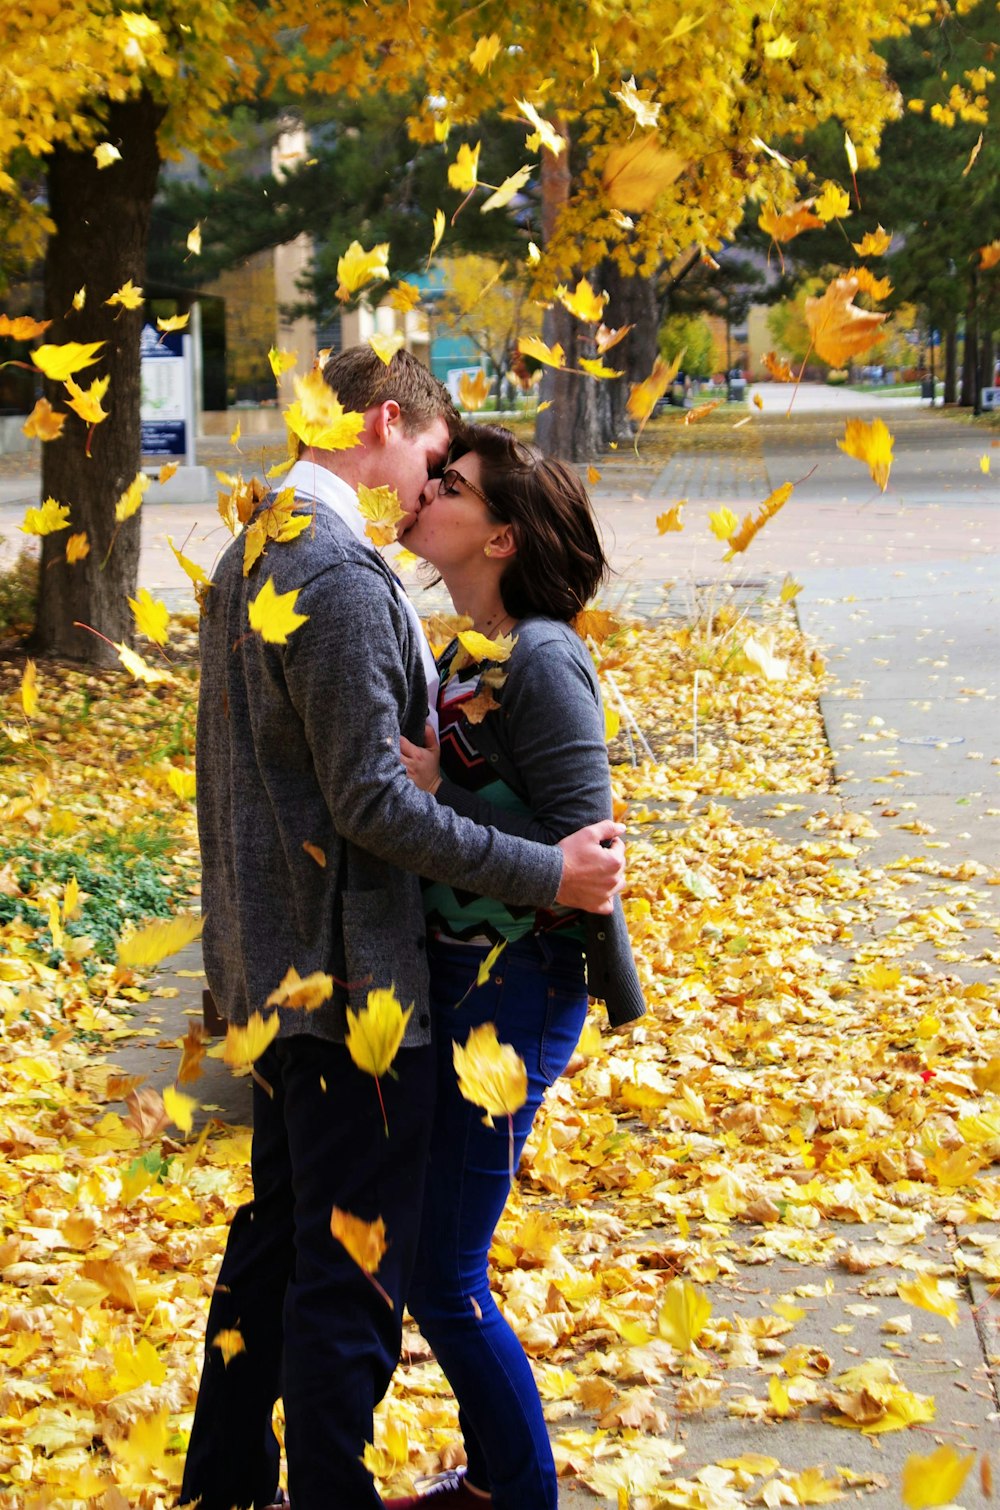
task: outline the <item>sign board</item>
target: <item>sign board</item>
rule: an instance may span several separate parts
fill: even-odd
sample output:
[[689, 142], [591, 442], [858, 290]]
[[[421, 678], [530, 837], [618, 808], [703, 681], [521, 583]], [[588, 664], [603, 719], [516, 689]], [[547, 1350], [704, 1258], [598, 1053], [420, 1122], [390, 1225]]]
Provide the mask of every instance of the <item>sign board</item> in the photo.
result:
[[194, 434], [193, 369], [190, 336], [175, 332], [161, 334], [150, 324], [145, 324], [141, 338], [141, 447], [143, 457], [182, 457], [188, 465], [194, 465]]

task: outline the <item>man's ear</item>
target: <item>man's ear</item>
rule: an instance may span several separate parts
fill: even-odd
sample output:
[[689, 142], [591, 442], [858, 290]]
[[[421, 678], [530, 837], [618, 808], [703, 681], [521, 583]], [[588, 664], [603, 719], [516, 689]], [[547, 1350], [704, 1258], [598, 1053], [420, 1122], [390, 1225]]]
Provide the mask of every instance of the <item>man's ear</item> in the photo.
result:
[[373, 436], [377, 443], [384, 446], [388, 443], [394, 426], [398, 426], [401, 412], [398, 402], [394, 400], [386, 400], [376, 408], [372, 430]]
[[494, 559], [509, 559], [517, 555], [517, 545], [513, 530], [508, 522], [499, 527], [488, 543], [489, 553]]

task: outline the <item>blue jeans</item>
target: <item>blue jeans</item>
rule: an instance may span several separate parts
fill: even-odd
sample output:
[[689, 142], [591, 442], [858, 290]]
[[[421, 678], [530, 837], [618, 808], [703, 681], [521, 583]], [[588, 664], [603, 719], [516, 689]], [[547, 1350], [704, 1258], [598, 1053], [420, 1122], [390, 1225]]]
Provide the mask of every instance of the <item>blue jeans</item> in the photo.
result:
[[[373, 1440], [372, 1410], [384, 1394], [398, 1358], [401, 1316], [420, 1224], [423, 1174], [434, 1100], [434, 1052], [430, 1046], [403, 1050], [381, 1083], [388, 1125], [386, 1134], [375, 1081], [354, 1065], [345, 1046], [306, 1035], [275, 1040], [255, 1066], [272, 1093], [254, 1083], [253, 1201], [236, 1211], [209, 1313], [203, 1370], [180, 1496], [182, 1506], [197, 1501], [201, 1510], [260, 1510], [278, 1497], [279, 1450], [270, 1419], [276, 1398], [284, 1396], [290, 1497], [297, 1510], [379, 1510], [381, 1502], [362, 1459], [365, 1442]], [[329, 1230], [334, 1205], [369, 1222], [383, 1216], [389, 1244], [377, 1278], [394, 1303], [391, 1308]], [[227, 1363], [213, 1341], [220, 1330], [238, 1329], [245, 1347]]]
[[489, 1246], [509, 1193], [509, 1131], [506, 1118], [497, 1117], [493, 1128], [484, 1127], [482, 1109], [461, 1097], [453, 1064], [453, 1040], [464, 1044], [472, 1027], [493, 1021], [500, 1041], [512, 1044], [526, 1062], [528, 1099], [513, 1119], [515, 1169], [544, 1092], [564, 1070], [579, 1038], [588, 1006], [581, 946], [555, 936], [539, 936], [506, 946], [482, 988], [474, 985], [486, 949], [430, 942], [429, 949], [438, 1085], [417, 1258], [407, 1303], [455, 1392], [467, 1454], [469, 1484], [490, 1492], [494, 1510], [557, 1510], [556, 1471], [533, 1374], [522, 1347], [492, 1298], [487, 1271]]

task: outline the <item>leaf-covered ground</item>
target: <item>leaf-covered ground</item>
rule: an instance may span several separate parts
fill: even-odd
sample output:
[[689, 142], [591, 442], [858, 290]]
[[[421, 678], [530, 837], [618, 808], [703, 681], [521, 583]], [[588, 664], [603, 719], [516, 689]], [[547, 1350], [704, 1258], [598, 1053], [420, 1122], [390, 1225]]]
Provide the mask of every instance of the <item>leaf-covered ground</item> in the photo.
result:
[[[892, 1370], [892, 1354], [913, 1323], [947, 1326], [961, 1275], [970, 1268], [1000, 1280], [1000, 1245], [987, 1240], [932, 1259], [919, 1241], [935, 1218], [971, 1225], [1000, 1215], [1000, 1185], [989, 1167], [1000, 1152], [1000, 1049], [993, 955], [981, 953], [959, 979], [968, 929], [982, 919], [985, 867], [911, 860], [872, 871], [858, 849], [868, 826], [837, 803], [816, 697], [822, 666], [786, 616], [734, 626], [733, 617], [621, 630], [601, 647], [607, 700], [622, 713], [615, 784], [631, 825], [628, 912], [651, 1014], [626, 1034], [607, 1035], [595, 1010], [570, 1071], [542, 1112], [496, 1245], [496, 1286], [537, 1368], [564, 1479], [623, 1505], [817, 1504], [888, 1481], [800, 1462], [793, 1423], [823, 1417], [874, 1434], [931, 1421], [933, 1394], [908, 1388]], [[4, 1506], [167, 1506], [174, 1501], [196, 1387], [207, 1302], [233, 1205], [247, 1197], [248, 1131], [211, 1123], [195, 1138], [166, 1123], [161, 1103], [114, 1069], [114, 1045], [162, 987], [119, 960], [119, 940], [141, 922], [190, 910], [198, 878], [190, 785], [196, 669], [182, 664], [170, 688], [43, 666], [31, 726], [22, 718], [18, 667], [0, 670], [0, 1105], [0, 1489]], [[379, 1418], [371, 1465], [394, 1487], [449, 1460], [456, 1436], [454, 1407], [436, 1367], [411, 1329], [407, 1357]], [[828, 1259], [868, 1279], [890, 1300], [890, 1348], [840, 1374], [803, 1319], [818, 1297], [794, 1272]], [[766, 1453], [699, 1459], [694, 1424], [715, 1418], [775, 1422]], [[770, 793], [778, 819], [801, 804], [809, 825], [787, 840], [739, 820], [739, 800]], [[773, 1299], [766, 1307], [740, 1305], [734, 1274], [747, 1264], [774, 1270]], [[766, 679], [745, 646], [750, 636], [786, 668], [784, 679]], [[180, 1045], [187, 1022], [170, 1018], [170, 997], [153, 1003]], [[875, 1223], [880, 1243], [852, 1244], [852, 1224]]]

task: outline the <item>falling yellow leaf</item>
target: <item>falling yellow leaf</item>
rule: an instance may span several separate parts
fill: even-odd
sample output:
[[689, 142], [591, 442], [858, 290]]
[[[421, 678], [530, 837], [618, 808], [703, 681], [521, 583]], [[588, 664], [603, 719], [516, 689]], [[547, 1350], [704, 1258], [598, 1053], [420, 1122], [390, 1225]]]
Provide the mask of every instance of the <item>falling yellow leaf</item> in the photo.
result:
[[[780, 510], [788, 500], [792, 493], [794, 485], [790, 483], [785, 483], [771, 493], [761, 504], [755, 514], [747, 514], [737, 530], [733, 531], [727, 536], [719, 536], [729, 541], [729, 551], [724, 559], [729, 560], [733, 555], [745, 551], [757, 534]], [[714, 516], [710, 516], [710, 524]], [[717, 533], [713, 524], [713, 532]]]
[[413, 1010], [412, 1004], [404, 1010], [392, 989], [377, 988], [369, 991], [366, 1006], [356, 1013], [351, 1008], [347, 1008], [348, 1031], [345, 1042], [352, 1059], [359, 1068], [377, 1079], [386, 1073], [396, 1056], [402, 1042], [406, 1027]]
[[802, 589], [802, 584], [795, 579], [791, 574], [786, 574], [781, 586], [779, 597], [782, 603], [788, 603], [794, 600], [794, 599]]
[[571, 627], [584, 640], [591, 638], [599, 645], [621, 630], [621, 622], [609, 611], [590, 606], [581, 610], [571, 622]]
[[535, 129], [533, 135], [527, 139], [530, 147], [536, 137], [538, 144], [545, 147], [557, 157], [566, 147], [566, 140], [549, 122], [542, 118], [534, 106], [524, 100], [515, 100], [516, 107]]
[[489, 396], [491, 389], [490, 379], [481, 367], [473, 375], [463, 372], [459, 379], [459, 400], [461, 407], [467, 411], [478, 411]]
[[325, 868], [327, 863], [325, 851], [319, 846], [308, 841], [303, 841], [302, 848], [315, 862], [321, 868]]
[[273, 347], [268, 350], [268, 360], [275, 378], [280, 378], [283, 374], [296, 366], [298, 357], [296, 352], [281, 350]]
[[625, 339], [634, 327], [630, 324], [614, 329], [610, 329], [601, 323], [595, 335], [595, 342], [598, 352], [602, 355]]
[[883, 421], [877, 418], [869, 423], [856, 418], [847, 421], [844, 438], [837, 444], [846, 454], [867, 464], [873, 480], [882, 492], [886, 490], [893, 458], [893, 437]]
[[599, 359], [587, 358], [579, 358], [579, 367], [590, 376], [599, 380], [608, 380], [623, 376], [623, 371], [609, 367]]
[[28, 438], [35, 438], [43, 442], [51, 441], [59, 437], [62, 432], [67, 417], [65, 413], [54, 410], [46, 398], [40, 397], [22, 426], [22, 431]]
[[685, 498], [676, 503], [667, 511], [657, 517], [656, 522], [657, 531], [660, 535], [671, 532], [679, 532], [683, 530], [683, 524], [681, 520], [681, 513], [688, 502]]
[[0, 314], [0, 336], [6, 336], [16, 341], [29, 341], [44, 333], [51, 325], [53, 321], [39, 321], [29, 316], [10, 317], [5, 314]]
[[928, 1455], [912, 1454], [905, 1461], [902, 1472], [901, 1491], [903, 1504], [911, 1510], [924, 1510], [928, 1507], [944, 1506], [955, 1502], [975, 1459], [975, 1453], [962, 1454], [949, 1444], [943, 1444]]
[[645, 128], [656, 127], [661, 108], [661, 103], [651, 99], [651, 90], [638, 90], [634, 74], [627, 82], [623, 82], [621, 90], [611, 91], [614, 98], [618, 99], [622, 106], [634, 116], [637, 124]]
[[727, 541], [735, 534], [739, 527], [740, 522], [736, 514], [725, 506], [708, 514], [708, 521], [711, 531], [720, 541]]
[[79, 532], [68, 536], [66, 544], [66, 559], [68, 564], [72, 565], [83, 559], [90, 553], [90, 543], [86, 532]]
[[108, 418], [108, 412], [102, 408], [101, 402], [109, 387], [110, 377], [106, 376], [99, 379], [95, 379], [87, 389], [83, 389], [71, 378], [65, 379], [65, 387], [69, 396], [68, 401], [69, 406], [86, 424], [95, 425]]
[[788, 361], [777, 356], [777, 354], [769, 351], [763, 357], [763, 364], [774, 381], [781, 382], [789, 382], [793, 380], [794, 374]]
[[166, 463], [161, 466], [157, 475], [157, 481], [161, 484], [165, 483], [170, 478], [176, 474], [179, 469], [179, 463]]
[[352, 1258], [365, 1273], [370, 1275], [377, 1272], [387, 1248], [385, 1223], [381, 1216], [372, 1222], [367, 1222], [334, 1206], [331, 1215], [330, 1228], [332, 1236], [345, 1248]]
[[793, 239], [806, 230], [820, 228], [825, 224], [810, 208], [811, 201], [797, 203], [784, 211], [780, 211], [772, 204], [762, 211], [758, 218], [758, 224], [776, 243], [783, 244]]
[[580, 321], [597, 324], [602, 318], [609, 296], [606, 292], [597, 293], [587, 279], [581, 279], [573, 291], [560, 284], [556, 290], [556, 297], [563, 306]]
[[493, 1117], [497, 1115], [510, 1116], [524, 1104], [527, 1096], [527, 1075], [524, 1061], [511, 1044], [498, 1042], [495, 1024], [487, 1022], [471, 1029], [464, 1047], [457, 1042], [453, 1042], [453, 1058], [461, 1094], [472, 1103], [485, 1109], [485, 1125], [493, 1126]]
[[389, 334], [375, 333], [369, 339], [369, 346], [384, 364], [388, 366], [397, 352], [405, 345], [406, 337], [403, 332], [399, 331]]
[[277, 1035], [280, 1027], [279, 1013], [273, 1012], [265, 1018], [261, 1013], [253, 1012], [245, 1025], [228, 1024], [222, 1060], [232, 1069], [234, 1074], [240, 1076], [248, 1074], [253, 1064], [264, 1052]]
[[29, 658], [26, 662], [21, 682], [21, 698], [23, 710], [27, 717], [33, 717], [38, 707], [37, 672], [36, 662]]
[[550, 348], [542, 339], [535, 337], [521, 337], [518, 341], [518, 350], [521, 354], [532, 358], [557, 369], [562, 369], [565, 364], [565, 356], [563, 348], [560, 344], [555, 344]]
[[849, 134], [845, 132], [844, 146], [849, 168], [852, 174], [857, 173], [858, 163], [857, 152], [854, 144]]
[[488, 213], [496, 209], [506, 206], [516, 194], [520, 193], [527, 183], [533, 170], [533, 164], [527, 164], [518, 169], [515, 173], [507, 177], [502, 183], [480, 206], [480, 213]]
[[169, 611], [165, 603], [161, 600], [154, 599], [146, 588], [140, 588], [137, 599], [129, 598], [128, 602], [133, 614], [138, 632], [160, 646], [166, 645], [168, 637]]
[[322, 972], [314, 972], [302, 979], [294, 967], [290, 967], [278, 987], [266, 999], [265, 1006], [287, 1007], [312, 1011], [331, 998], [333, 993], [333, 977]]
[[143, 501], [144, 496], [150, 485], [150, 477], [145, 473], [139, 472], [120, 496], [115, 506], [115, 518], [118, 523], [123, 522], [137, 513]]
[[399, 282], [388, 296], [388, 304], [399, 313], [405, 314], [417, 308], [422, 298], [422, 292], [419, 287], [404, 280]]
[[450, 186], [460, 192], [468, 193], [475, 187], [478, 180], [478, 165], [481, 143], [477, 142], [474, 148], [464, 143], [460, 145], [455, 161], [448, 166], [448, 181]]
[[321, 372], [314, 369], [305, 378], [293, 377], [296, 399], [284, 412], [283, 417], [289, 429], [306, 446], [330, 451], [349, 449], [357, 443], [364, 425], [364, 415], [344, 410], [336, 396], [325, 381]]
[[640, 421], [637, 436], [641, 434], [656, 405], [662, 397], [680, 369], [680, 365], [684, 354], [683, 350], [668, 364], [661, 358], [657, 358], [649, 376], [642, 382], [632, 385], [626, 405], [627, 412], [634, 419]]
[[1000, 238], [980, 248], [980, 259], [979, 266], [981, 270], [990, 270], [1000, 262]]
[[211, 1346], [219, 1349], [221, 1353], [226, 1367], [237, 1356], [246, 1351], [245, 1341], [240, 1331], [235, 1328], [220, 1329], [211, 1339]]
[[186, 245], [187, 251], [193, 255], [200, 255], [202, 250], [202, 230], [200, 222], [191, 229], [186, 238]]
[[767, 59], [773, 61], [782, 61], [794, 56], [797, 46], [797, 42], [789, 38], [784, 31], [764, 42], [764, 54]]
[[598, 468], [588, 464], [587, 475], [587, 484], [592, 486], [600, 482], [602, 475]]
[[59, 504], [54, 498], [48, 497], [40, 507], [29, 507], [26, 511], [24, 519], [19, 527], [23, 533], [44, 536], [68, 528], [70, 524], [70, 505]]
[[198, 1105], [197, 1100], [179, 1091], [173, 1086], [164, 1087], [162, 1095], [164, 1108], [172, 1122], [185, 1134], [192, 1132], [193, 1118]]
[[988, 453], [984, 453], [980, 459], [979, 466], [982, 473], [986, 474], [990, 473], [991, 459]]
[[660, 1336], [680, 1353], [689, 1353], [701, 1335], [712, 1311], [712, 1305], [705, 1291], [685, 1279], [675, 1278], [667, 1284], [657, 1316], [657, 1329]]
[[361, 483], [357, 488], [359, 512], [366, 521], [365, 532], [375, 545], [382, 546], [395, 543], [397, 524], [405, 515], [395, 490], [386, 484], [372, 489]]
[[182, 949], [199, 937], [202, 929], [202, 919], [193, 915], [179, 915], [171, 919], [164, 919], [151, 922], [119, 942], [117, 954], [118, 966], [125, 968], [152, 969], [166, 958]]
[[101, 142], [92, 150], [98, 169], [104, 169], [121, 160], [122, 155], [119, 149], [110, 142]]
[[190, 312], [181, 314], [167, 317], [158, 317], [156, 321], [157, 329], [164, 333], [170, 333], [186, 329], [190, 319]]
[[866, 232], [860, 243], [856, 242], [851, 244], [859, 256], [881, 256], [890, 248], [893, 233], [885, 231], [880, 223], [874, 232]]
[[843, 217], [850, 212], [850, 194], [833, 181], [826, 181], [819, 196], [814, 200], [814, 211], [821, 221], [827, 223], [834, 219]]
[[509, 658], [516, 641], [516, 636], [506, 635], [497, 640], [491, 639], [475, 630], [462, 630], [458, 632], [457, 638], [474, 662], [478, 663], [483, 661], [504, 662]]
[[380, 243], [367, 252], [356, 239], [338, 260], [337, 268], [338, 284], [335, 296], [342, 301], [347, 301], [369, 282], [386, 280], [389, 276], [388, 263], [389, 243]]
[[436, 209], [433, 221], [433, 234], [427, 260], [428, 267], [443, 237], [446, 224], [446, 218], [442, 209]]
[[883, 324], [888, 316], [859, 308], [852, 302], [859, 285], [855, 278], [834, 278], [821, 297], [810, 297], [805, 300], [804, 312], [816, 353], [824, 360], [836, 366], [844, 365], [853, 357], [864, 351], [881, 338]]
[[479, 37], [470, 55], [469, 60], [473, 68], [479, 75], [483, 75], [488, 69], [499, 53], [501, 46], [501, 38], [495, 33]]
[[290, 634], [308, 620], [308, 615], [302, 615], [294, 611], [299, 589], [294, 589], [282, 594], [275, 593], [273, 579], [269, 577], [248, 608], [250, 627], [260, 633], [265, 642], [273, 644], [286, 644]]
[[655, 202], [676, 180], [686, 167], [685, 159], [675, 152], [660, 146], [654, 134], [647, 134], [612, 149], [605, 160], [602, 178], [604, 193], [609, 204], [621, 210], [639, 212], [649, 209]]
[[136, 288], [130, 278], [104, 302], [110, 306], [119, 306], [125, 310], [134, 310], [140, 308], [144, 301], [144, 292], [142, 288]]
[[174, 545], [171, 537], [167, 536], [168, 544], [178, 563], [193, 583], [211, 587], [211, 580], [203, 568], [179, 551]]
[[100, 341], [91, 343], [66, 343], [59, 345], [40, 345], [31, 354], [34, 365], [47, 377], [54, 381], [63, 381], [76, 372], [95, 363], [98, 359], [96, 354], [105, 343]]
[[85, 305], [86, 299], [86, 286], [83, 286], [73, 294], [72, 305], [73, 310], [78, 311], [82, 310]]
[[897, 1295], [908, 1304], [930, 1311], [947, 1319], [953, 1327], [957, 1326], [958, 1316], [957, 1301], [954, 1296], [943, 1291], [937, 1278], [922, 1272], [914, 1280], [900, 1280], [897, 1284]]

